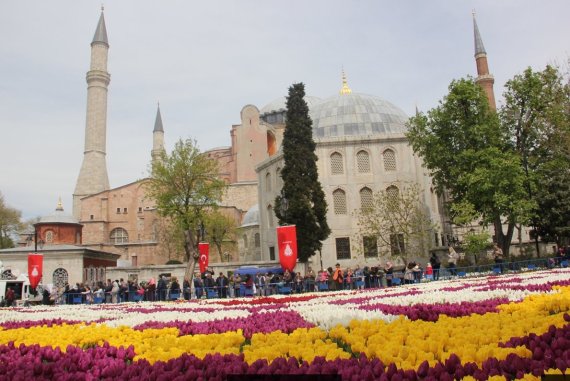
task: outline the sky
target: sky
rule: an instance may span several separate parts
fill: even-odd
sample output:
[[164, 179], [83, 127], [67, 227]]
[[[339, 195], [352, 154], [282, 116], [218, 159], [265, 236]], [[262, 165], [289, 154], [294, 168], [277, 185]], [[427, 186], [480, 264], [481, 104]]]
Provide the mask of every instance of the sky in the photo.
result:
[[[367, 0], [353, 1], [324, 0], [250, 1], [123, 0], [103, 5], [110, 48], [108, 66], [111, 77], [108, 99], [107, 138], [107, 166], [111, 188], [147, 177], [155, 117], [159, 101], [165, 133], [166, 149], [170, 151], [178, 139], [195, 138], [201, 150], [230, 145], [230, 126], [239, 123], [242, 106], [254, 104], [259, 108], [284, 95], [292, 83], [305, 82], [307, 95], [325, 98], [339, 93], [343, 67], [352, 91], [385, 98], [411, 116], [416, 107], [424, 111], [437, 106], [452, 80], [475, 74], [472, 10], [476, 11], [477, 23], [485, 45], [499, 105], [505, 82], [528, 67], [541, 71], [548, 64], [566, 62], [570, 56], [570, 0], [530, 1], [526, 0], [402, 1]], [[0, 191], [7, 205], [21, 211], [24, 220], [52, 214], [60, 196], [67, 214], [72, 212], [72, 196], [83, 157], [87, 91], [85, 76], [90, 64], [90, 46], [101, 11], [101, 1], [4, 1], [0, 15]]]

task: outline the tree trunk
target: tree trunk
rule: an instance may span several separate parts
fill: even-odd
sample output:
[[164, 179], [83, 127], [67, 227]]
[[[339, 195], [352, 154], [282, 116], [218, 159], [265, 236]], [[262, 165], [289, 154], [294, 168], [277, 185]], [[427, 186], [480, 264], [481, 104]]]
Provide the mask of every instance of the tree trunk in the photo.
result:
[[187, 265], [185, 271], [184, 278], [189, 280], [191, 289], [191, 293], [195, 293], [193, 279], [194, 272], [196, 263], [199, 259], [199, 253], [196, 247], [196, 243], [191, 230], [185, 230], [185, 245], [184, 247], [186, 255]]
[[502, 225], [501, 217], [497, 216], [494, 220], [495, 236], [496, 241], [499, 247], [502, 249], [504, 258], [509, 256], [510, 246], [514, 231], [515, 223], [509, 223], [507, 228], [507, 232], [505, 235], [502, 230]]

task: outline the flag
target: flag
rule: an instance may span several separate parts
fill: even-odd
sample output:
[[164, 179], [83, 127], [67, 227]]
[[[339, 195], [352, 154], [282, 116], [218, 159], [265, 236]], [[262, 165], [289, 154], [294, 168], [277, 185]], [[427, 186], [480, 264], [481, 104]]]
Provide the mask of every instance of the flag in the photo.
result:
[[286, 226], [281, 226], [277, 227], [277, 237], [279, 252], [279, 258], [282, 268], [292, 272], [296, 264], [297, 258], [297, 250], [296, 229], [296, 225], [288, 225]]
[[40, 282], [42, 277], [43, 265], [43, 255], [36, 253], [28, 253], [28, 275], [31, 287], [35, 289]]
[[199, 243], [198, 246], [199, 251], [200, 255], [199, 260], [199, 264], [200, 272], [203, 273], [205, 272], [208, 266], [209, 256], [209, 243]]

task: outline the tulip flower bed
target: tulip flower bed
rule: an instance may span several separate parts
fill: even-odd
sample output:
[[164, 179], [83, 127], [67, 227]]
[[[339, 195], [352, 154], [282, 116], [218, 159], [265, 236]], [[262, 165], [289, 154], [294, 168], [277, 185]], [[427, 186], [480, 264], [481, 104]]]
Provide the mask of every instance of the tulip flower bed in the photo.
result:
[[323, 375], [335, 375], [343, 380], [536, 379], [546, 373], [565, 374], [570, 366], [570, 269], [554, 270], [478, 278], [464, 278], [388, 288], [252, 298], [170, 302], [56, 306], [0, 309], [0, 379], [116, 380], [121, 379], [148, 380], [222, 380], [238, 375], [265, 375], [268, 380], [273, 375], [305, 375], [306, 379]]

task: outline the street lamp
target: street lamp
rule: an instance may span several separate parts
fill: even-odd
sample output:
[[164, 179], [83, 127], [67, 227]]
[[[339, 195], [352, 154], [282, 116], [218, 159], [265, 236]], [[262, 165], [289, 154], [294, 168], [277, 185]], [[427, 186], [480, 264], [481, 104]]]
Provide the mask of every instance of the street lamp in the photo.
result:
[[38, 243], [38, 234], [37, 227], [38, 226], [34, 225], [34, 252], [37, 253], [38, 251], [38, 244], [39, 244], [41, 250], [43, 247], [44, 243], [43, 239], [40, 239]]

